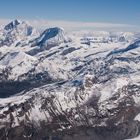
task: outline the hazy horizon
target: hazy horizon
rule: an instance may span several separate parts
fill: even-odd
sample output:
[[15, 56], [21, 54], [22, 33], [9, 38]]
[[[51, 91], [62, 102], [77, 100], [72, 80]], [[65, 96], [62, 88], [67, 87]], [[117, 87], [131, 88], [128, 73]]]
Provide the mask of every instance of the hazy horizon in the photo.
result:
[[116, 0], [118, 1], [112, 0], [113, 1], [107, 0], [106, 1], [100, 0], [87, 0], [86, 2], [82, 0], [73, 0], [69, 1], [61, 0], [60, 1], [54, 0], [34, 0], [26, 1], [28, 0], [21, 1], [15, 0], [13, 1], [7, 0], [1, 2], [0, 9], [0, 25], [6, 24], [7, 23], [14, 19], [27, 20], [34, 26], [43, 26], [41, 27], [50, 26], [60, 26], [67, 30], [84, 30], [88, 29], [97, 30], [122, 31], [137, 31], [137, 33], [140, 29], [140, 25], [139, 27], [140, 21], [140, 11], [139, 7], [140, 1], [138, 0], [127, 0], [127, 2], [124, 0]]

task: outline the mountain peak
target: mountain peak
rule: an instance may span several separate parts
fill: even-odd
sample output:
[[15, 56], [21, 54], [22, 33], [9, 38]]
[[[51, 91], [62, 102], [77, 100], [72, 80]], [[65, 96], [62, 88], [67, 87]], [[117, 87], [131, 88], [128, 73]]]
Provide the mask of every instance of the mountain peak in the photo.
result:
[[14, 28], [21, 23], [19, 20], [16, 19], [14, 20], [8, 24], [3, 28], [6, 30], [10, 30]]
[[38, 41], [37, 45], [41, 46], [45, 46], [44, 45], [48, 47], [48, 46], [52, 46], [50, 47], [55, 46], [56, 46], [60, 44], [66, 40], [64, 34], [64, 30], [58, 27], [55, 27], [47, 29], [39, 36], [41, 37], [37, 38], [37, 43]]

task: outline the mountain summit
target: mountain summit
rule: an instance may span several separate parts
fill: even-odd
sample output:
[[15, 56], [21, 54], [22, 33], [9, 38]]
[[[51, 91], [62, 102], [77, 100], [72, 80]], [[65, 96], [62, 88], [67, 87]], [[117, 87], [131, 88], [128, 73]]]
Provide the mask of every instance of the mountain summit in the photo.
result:
[[7, 45], [5, 46], [9, 46], [13, 45], [14, 46], [18, 44], [16, 43], [21, 43], [27, 41], [28, 41], [28, 39], [34, 38], [34, 36], [38, 35], [38, 33], [35, 28], [34, 28], [26, 22], [22, 21], [24, 22], [22, 22], [18, 20], [15, 20], [11, 22], [4, 27], [4, 29], [1, 29], [0, 42], [0, 46]]
[[21, 22], [20, 21], [16, 19], [16, 20], [13, 21], [8, 24], [3, 28], [6, 30], [10, 30], [16, 27], [17, 27], [17, 24], [18, 26]]
[[58, 27], [53, 27], [55, 28], [50, 28], [45, 30], [39, 37], [34, 40], [32, 46], [37, 46], [44, 47], [46, 49], [50, 49], [52, 47], [60, 45], [61, 43], [65, 43], [69, 41], [68, 40], [65, 35], [64, 32], [64, 30], [63, 29]]

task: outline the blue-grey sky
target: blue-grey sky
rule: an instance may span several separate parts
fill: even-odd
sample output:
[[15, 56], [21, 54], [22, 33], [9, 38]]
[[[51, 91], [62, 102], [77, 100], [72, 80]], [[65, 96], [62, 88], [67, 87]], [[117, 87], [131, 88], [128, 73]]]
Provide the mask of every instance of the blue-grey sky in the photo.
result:
[[130, 25], [135, 25], [139, 27], [140, 23], [140, 0], [1, 0], [0, 3], [0, 19], [13, 19], [17, 18], [22, 19], [46, 20], [68, 21], [79, 22], [87, 22], [102, 23], [106, 23]]

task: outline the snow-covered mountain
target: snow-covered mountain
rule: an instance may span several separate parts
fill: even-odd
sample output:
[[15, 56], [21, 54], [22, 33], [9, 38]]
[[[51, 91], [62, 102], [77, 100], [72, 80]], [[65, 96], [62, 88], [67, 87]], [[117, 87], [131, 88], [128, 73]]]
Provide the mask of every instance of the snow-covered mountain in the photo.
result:
[[78, 138], [86, 140], [121, 140], [130, 139], [136, 137], [140, 134], [140, 123], [138, 119], [140, 111], [140, 41], [140, 37], [138, 33], [118, 32], [105, 32], [81, 31], [66, 33], [63, 28], [53, 27], [40, 32], [25, 22], [15, 20], [10, 23], [0, 30], [0, 135], [0, 139], [21, 140], [28, 139], [35, 140], [52, 139], [77, 140]]
[[0, 47], [5, 46], [3, 45], [8, 46], [16, 46], [20, 44], [21, 42], [24, 43], [29, 42], [27, 41], [31, 39], [32, 38], [36, 38], [34, 37], [38, 36], [39, 32], [37, 30], [27, 23], [23, 21], [23, 22], [16, 20], [15, 20], [11, 22], [4, 27], [4, 29], [1, 29], [0, 32]]

